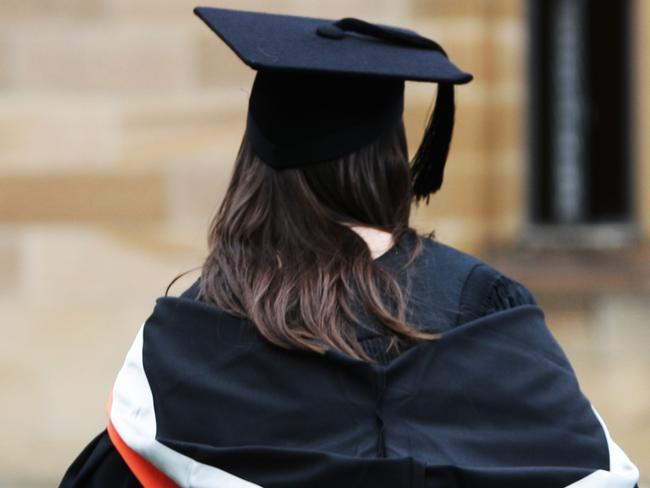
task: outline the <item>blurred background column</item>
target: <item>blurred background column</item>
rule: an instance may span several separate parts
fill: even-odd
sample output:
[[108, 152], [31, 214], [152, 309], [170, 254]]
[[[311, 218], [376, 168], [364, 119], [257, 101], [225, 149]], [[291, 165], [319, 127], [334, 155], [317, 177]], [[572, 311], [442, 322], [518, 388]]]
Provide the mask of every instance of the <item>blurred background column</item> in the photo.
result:
[[631, 52], [634, 46], [630, 1], [551, 0], [542, 2], [533, 0], [528, 2], [529, 44], [529, 150], [528, 239], [532, 244], [554, 243], [570, 245], [603, 246], [625, 244], [637, 239], [639, 226], [636, 209], [636, 190], [632, 178], [637, 156], [634, 152], [635, 124], [630, 104], [634, 89], [635, 74], [639, 67], [631, 63]]

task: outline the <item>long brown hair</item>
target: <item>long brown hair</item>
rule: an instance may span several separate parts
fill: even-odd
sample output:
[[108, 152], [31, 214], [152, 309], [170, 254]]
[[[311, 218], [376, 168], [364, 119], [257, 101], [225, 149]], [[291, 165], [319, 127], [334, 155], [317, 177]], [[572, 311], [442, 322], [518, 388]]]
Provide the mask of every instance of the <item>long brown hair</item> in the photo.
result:
[[415, 230], [408, 226], [413, 197], [403, 120], [385, 135], [356, 152], [332, 161], [296, 168], [277, 170], [267, 165], [254, 154], [245, 133], [236, 159], [230, 183], [220, 207], [211, 222], [208, 235], [209, 253], [202, 267], [199, 298], [233, 315], [250, 320], [264, 337], [280, 347], [306, 349], [321, 353], [332, 347], [360, 360], [373, 361], [365, 352], [356, 337], [354, 324], [360, 322], [359, 306], [385, 326], [391, 338], [389, 348], [398, 347], [402, 339], [418, 341], [435, 339], [439, 335], [420, 331], [406, 321], [406, 298], [396, 280], [374, 262], [366, 242], [346, 225], [370, 226], [391, 233], [396, 243], [409, 233], [416, 238], [406, 264], [410, 264], [422, 251], [422, 245]]

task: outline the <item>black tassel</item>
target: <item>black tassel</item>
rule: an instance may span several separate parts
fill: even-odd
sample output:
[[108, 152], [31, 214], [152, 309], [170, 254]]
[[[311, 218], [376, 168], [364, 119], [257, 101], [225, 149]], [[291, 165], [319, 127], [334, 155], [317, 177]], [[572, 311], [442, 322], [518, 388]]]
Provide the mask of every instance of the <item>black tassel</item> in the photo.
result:
[[444, 169], [452, 137], [455, 107], [454, 98], [454, 85], [449, 83], [439, 83], [435, 106], [425, 131], [420, 145], [411, 163], [411, 176], [416, 204], [423, 198], [428, 205], [430, 193], [435, 193], [442, 185]]
[[[430, 193], [435, 193], [442, 185], [443, 174], [451, 140], [454, 122], [454, 87], [452, 83], [439, 82], [435, 105], [420, 145], [411, 163], [411, 177], [416, 204], [425, 197], [428, 205]], [[341, 38], [345, 35], [345, 31], [351, 31], [406, 45], [413, 46], [440, 52], [447, 58], [447, 55], [441, 46], [434, 41], [414, 33], [369, 23], [355, 18], [344, 18], [332, 24], [319, 28], [318, 33], [326, 37]], [[470, 74], [466, 81], [472, 80]]]

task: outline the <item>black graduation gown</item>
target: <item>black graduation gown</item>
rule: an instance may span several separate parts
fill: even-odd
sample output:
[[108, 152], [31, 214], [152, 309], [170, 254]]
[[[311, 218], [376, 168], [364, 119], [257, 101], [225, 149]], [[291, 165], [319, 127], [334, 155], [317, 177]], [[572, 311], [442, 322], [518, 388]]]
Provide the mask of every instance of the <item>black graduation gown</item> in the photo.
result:
[[[304, 351], [286, 351], [266, 342], [252, 327], [197, 300], [198, 281], [179, 297], [161, 297], [140, 333], [140, 355], [155, 409], [155, 438], [157, 445], [206, 466], [206, 477], [182, 478], [186, 486], [211, 486], [209, 468], [213, 466], [263, 487], [387, 486], [450, 487], [564, 487], [612, 469], [615, 446], [588, 400], [582, 395], [567, 359], [544, 325], [543, 315], [529, 290], [475, 258], [436, 241], [424, 240], [424, 255], [406, 271], [400, 267], [412, 242], [408, 237], [376, 261], [404, 284], [408, 274], [413, 284], [410, 318], [424, 329], [444, 332], [440, 341], [415, 345], [400, 353], [386, 354], [387, 338], [371, 320], [357, 332], [363, 346], [380, 364], [372, 365], [331, 350], [323, 357]], [[104, 430], [84, 449], [65, 474], [60, 486], [117, 487], [141, 486]], [[635, 487], [633, 468], [623, 461], [614, 469], [627, 470], [613, 486]], [[607, 486], [582, 482], [584, 486]]]

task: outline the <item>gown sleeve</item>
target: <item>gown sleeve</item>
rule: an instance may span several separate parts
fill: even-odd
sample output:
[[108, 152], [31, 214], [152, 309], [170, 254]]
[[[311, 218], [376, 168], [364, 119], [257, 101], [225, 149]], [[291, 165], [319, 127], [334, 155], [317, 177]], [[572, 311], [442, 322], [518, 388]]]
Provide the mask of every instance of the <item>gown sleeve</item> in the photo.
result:
[[[133, 474], [111, 441], [105, 428], [83, 450], [69, 467], [60, 484], [60, 488], [84, 487], [91, 488], [131, 488], [142, 487], [142, 485]], [[180, 295], [184, 298], [195, 299], [198, 295], [200, 283], [198, 279]]]
[[[68, 469], [61, 482], [60, 487], [80, 487], [99, 488], [104, 487], [129, 488], [142, 486], [130, 470], [112, 443], [105, 429], [90, 442]], [[468, 299], [467, 304], [472, 300], [479, 304], [479, 308], [471, 309], [473, 314], [477, 315], [525, 304], [534, 304], [535, 300], [530, 292], [522, 285], [500, 273], [494, 271], [489, 267], [482, 271], [478, 270], [469, 285], [469, 291], [463, 294]], [[196, 288], [189, 290], [185, 298], [195, 297]], [[604, 484], [595, 484], [590, 486], [607, 486]], [[620, 486], [631, 486], [628, 484]]]
[[132, 473], [112, 443], [105, 429], [99, 434], [87, 445], [70, 466], [66, 472], [59, 486], [61, 488], [74, 488], [78, 487], [91, 488], [139, 488], [143, 486]]
[[522, 305], [538, 305], [531, 291], [522, 284], [498, 271], [485, 263], [481, 263], [473, 268], [466, 281], [462, 292], [456, 324], [457, 325], [500, 311]]
[[504, 275], [500, 275], [495, 281], [483, 304], [481, 313], [485, 315], [509, 308], [525, 304], [534, 305], [538, 305], [532, 293], [522, 284]]

